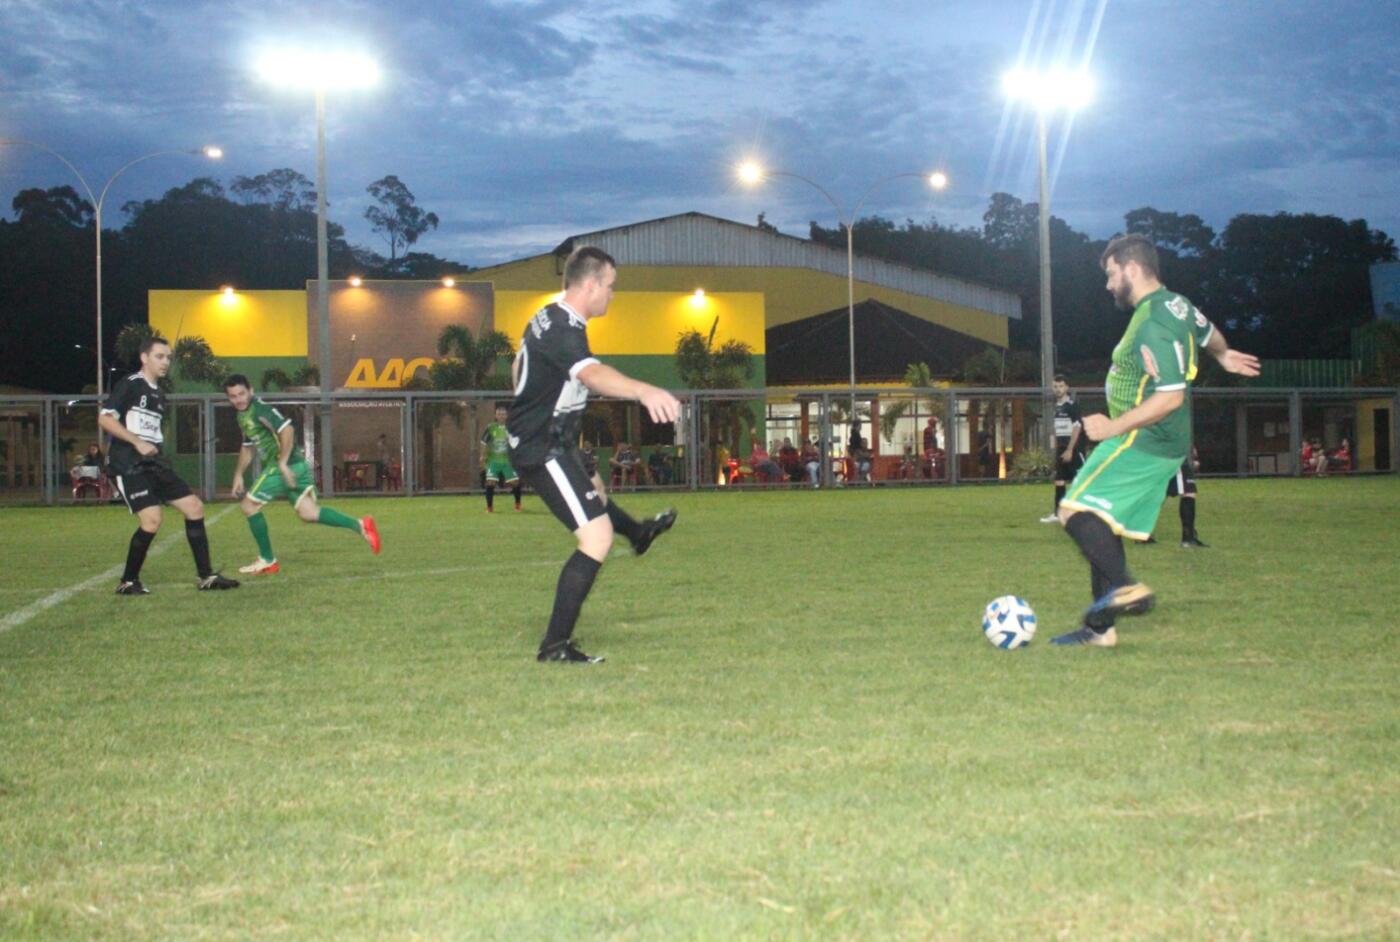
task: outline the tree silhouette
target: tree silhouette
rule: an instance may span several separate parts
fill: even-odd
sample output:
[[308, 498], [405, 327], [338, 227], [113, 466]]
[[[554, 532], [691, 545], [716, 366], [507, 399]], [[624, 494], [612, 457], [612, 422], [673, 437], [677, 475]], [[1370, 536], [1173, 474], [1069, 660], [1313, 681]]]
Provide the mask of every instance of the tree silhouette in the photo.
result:
[[426, 212], [416, 205], [414, 194], [394, 175], [389, 175], [370, 184], [366, 189], [379, 205], [367, 208], [363, 216], [370, 222], [373, 229], [384, 237], [390, 248], [390, 264], [397, 260], [399, 250], [415, 244], [419, 237], [429, 229], [436, 229], [440, 221], [434, 212]]

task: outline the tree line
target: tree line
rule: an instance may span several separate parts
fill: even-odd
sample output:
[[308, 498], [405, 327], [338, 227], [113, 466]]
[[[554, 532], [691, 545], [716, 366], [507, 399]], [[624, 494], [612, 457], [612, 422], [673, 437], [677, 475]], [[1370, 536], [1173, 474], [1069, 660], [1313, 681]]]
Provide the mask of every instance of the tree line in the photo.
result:
[[[1123, 230], [1149, 236], [1161, 252], [1164, 284], [1185, 295], [1230, 334], [1233, 344], [1267, 358], [1348, 358], [1351, 331], [1373, 319], [1368, 278], [1369, 265], [1397, 259], [1394, 239], [1360, 220], [1345, 221], [1335, 216], [1291, 213], [1237, 215], [1218, 233], [1198, 216], [1142, 207], [1125, 214]], [[992, 196], [981, 227], [960, 228], [908, 220], [902, 226], [878, 216], [855, 221], [854, 242], [858, 252], [1006, 289], [1022, 297], [1023, 318], [1011, 323], [1012, 350], [1039, 351], [1039, 206], [999, 192]], [[1098, 262], [1107, 240], [1094, 240], [1051, 215], [1052, 311], [1057, 362], [1071, 367], [1080, 362], [1100, 371], [1121, 333], [1122, 315], [1115, 315]], [[844, 228], [826, 229], [813, 222], [809, 228], [812, 240], [845, 249]]]
[[[262, 289], [300, 290], [316, 270], [315, 185], [295, 170], [277, 169], [251, 177], [237, 176], [228, 187], [209, 177], [199, 177], [156, 198], [123, 204], [124, 224], [102, 232], [104, 360], [114, 367], [114, 345], [124, 326], [146, 323], [149, 289], [212, 289], [222, 284]], [[95, 385], [95, 240], [93, 207], [71, 186], [21, 190], [11, 202], [15, 220], [0, 220], [0, 329], [8, 355], [0, 361], [0, 384], [52, 391], [74, 391]], [[388, 254], [347, 242], [342, 225], [328, 224], [330, 277], [431, 278], [467, 270], [469, 266], [411, 249], [423, 234], [439, 225], [438, 216], [419, 207], [411, 191], [398, 177], [390, 174], [366, 187], [374, 203], [364, 213]]]

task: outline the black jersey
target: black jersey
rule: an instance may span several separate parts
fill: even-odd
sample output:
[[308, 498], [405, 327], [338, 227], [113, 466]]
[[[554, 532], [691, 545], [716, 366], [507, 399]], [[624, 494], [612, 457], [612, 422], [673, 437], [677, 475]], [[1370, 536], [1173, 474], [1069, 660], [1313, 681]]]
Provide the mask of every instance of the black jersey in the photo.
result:
[[586, 332], [586, 320], [561, 300], [548, 305], [535, 314], [526, 327], [516, 359], [515, 397], [507, 421], [512, 462], [518, 467], [541, 466], [550, 456], [577, 447], [583, 414], [588, 398], [588, 389], [578, 378], [578, 373], [586, 367], [599, 362], [590, 352]]
[[[159, 449], [163, 446], [162, 424], [165, 416], [166, 402], [164, 394], [157, 386], [151, 384], [140, 371], [119, 380], [110, 391], [100, 413], [114, 416], [129, 431]], [[138, 465], [162, 460], [160, 455], [143, 458], [133, 445], [121, 439], [113, 438], [109, 452], [109, 466], [114, 475], [130, 474]]]
[[[1068, 398], [1063, 402], [1057, 402], [1055, 407], [1054, 420], [1056, 444], [1058, 449], [1062, 450], [1067, 447], [1076, 426], [1082, 428], [1082, 414], [1076, 402], [1072, 398]], [[1076, 450], [1082, 449], [1086, 444], [1086, 436], [1081, 433], [1076, 445]]]

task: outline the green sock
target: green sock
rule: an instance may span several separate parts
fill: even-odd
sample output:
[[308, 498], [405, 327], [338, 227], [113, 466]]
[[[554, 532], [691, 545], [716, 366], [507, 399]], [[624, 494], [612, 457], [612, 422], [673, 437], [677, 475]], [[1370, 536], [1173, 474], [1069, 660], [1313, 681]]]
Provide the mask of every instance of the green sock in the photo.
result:
[[261, 559], [267, 562], [275, 561], [275, 557], [272, 549], [267, 522], [262, 512], [260, 511], [246, 518], [249, 526], [257, 545]]
[[360, 525], [358, 520], [328, 507], [321, 507], [319, 513], [317, 522], [324, 525], [344, 528], [353, 530], [358, 533], [360, 532]]

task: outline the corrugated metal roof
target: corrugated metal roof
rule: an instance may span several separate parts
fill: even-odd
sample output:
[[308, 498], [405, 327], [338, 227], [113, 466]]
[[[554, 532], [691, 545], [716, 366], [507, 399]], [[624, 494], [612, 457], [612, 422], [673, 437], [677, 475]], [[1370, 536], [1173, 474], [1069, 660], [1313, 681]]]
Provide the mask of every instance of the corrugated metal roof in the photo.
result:
[[[807, 268], [845, 277], [847, 272], [846, 252], [806, 240], [699, 213], [686, 213], [570, 237], [555, 250], [561, 256], [584, 244], [599, 247], [613, 256], [622, 265]], [[1021, 299], [1015, 293], [929, 271], [856, 254], [853, 262], [856, 280], [1010, 318], [1021, 318]]]

